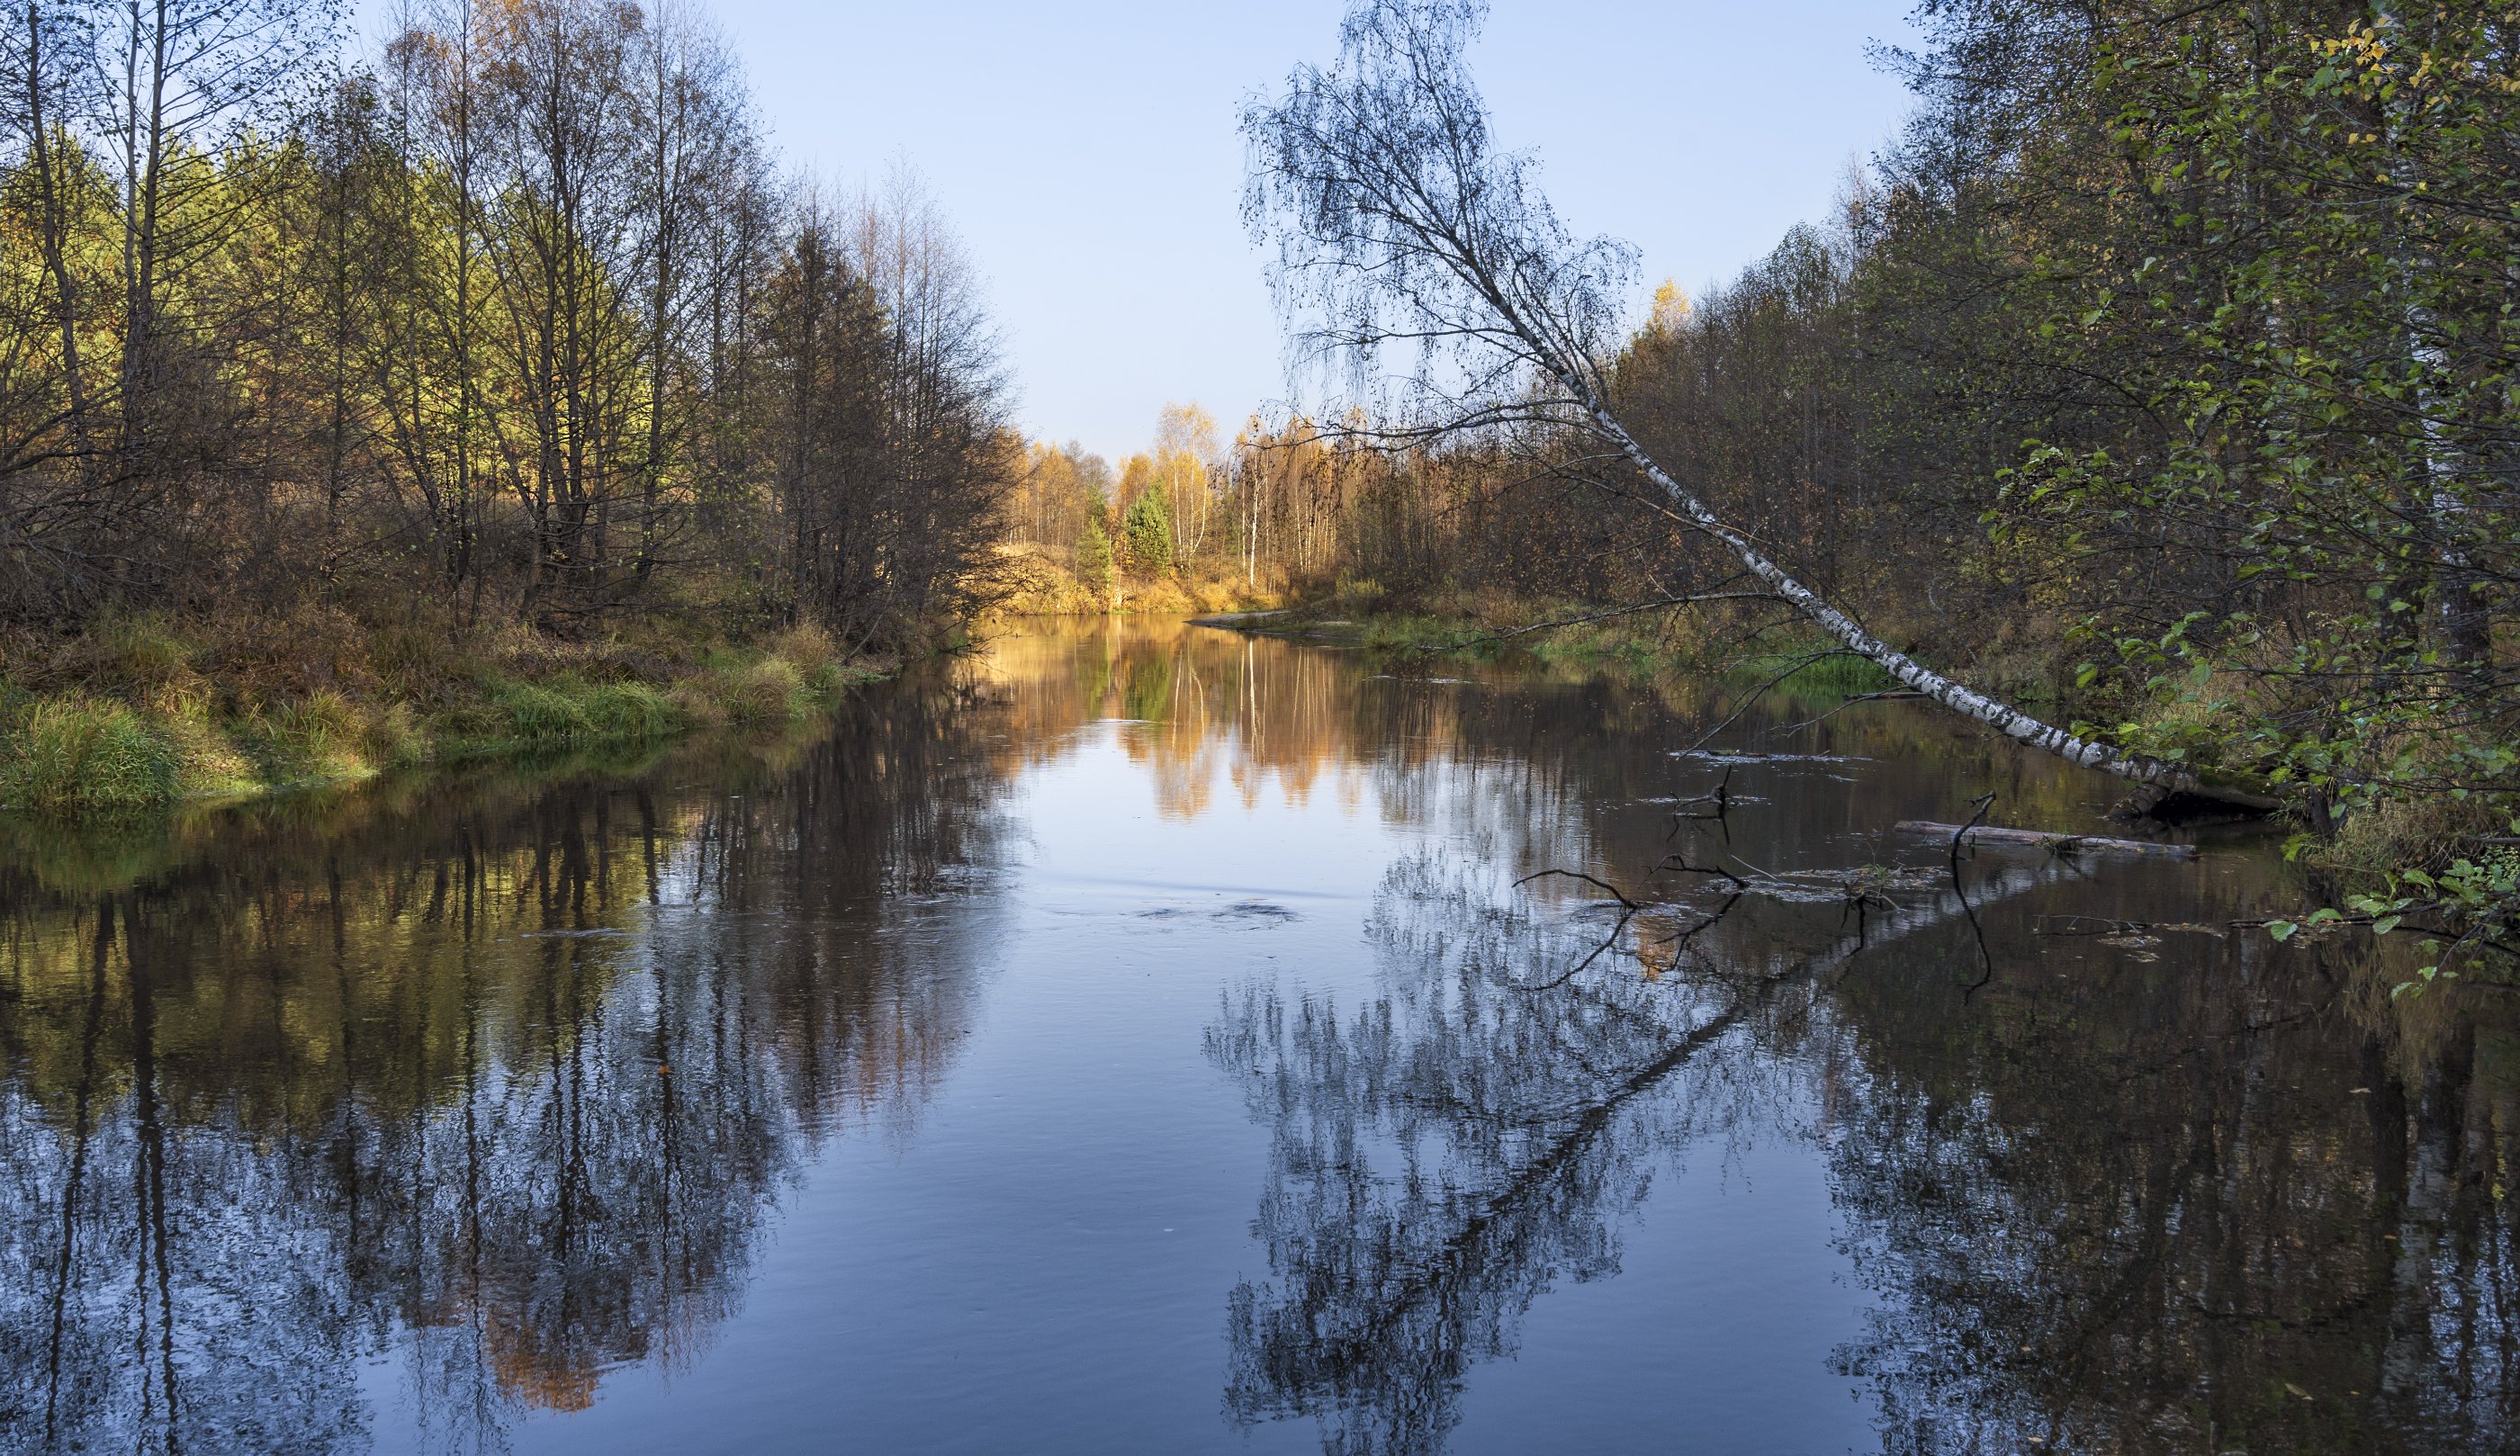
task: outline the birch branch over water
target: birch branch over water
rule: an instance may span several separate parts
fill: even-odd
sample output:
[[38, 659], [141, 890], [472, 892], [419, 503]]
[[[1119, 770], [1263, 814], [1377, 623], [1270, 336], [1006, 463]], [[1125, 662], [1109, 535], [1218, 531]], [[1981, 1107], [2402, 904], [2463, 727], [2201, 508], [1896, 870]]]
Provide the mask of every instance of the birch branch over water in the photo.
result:
[[1382, 349], [1407, 348], [1418, 361], [1407, 387], [1420, 436], [1495, 434], [1504, 414], [1599, 439], [1644, 479], [1678, 521], [1721, 544], [1770, 596], [1909, 688], [2023, 745], [2139, 785], [2263, 811], [2282, 807], [2273, 794], [2211, 779], [2191, 766], [2087, 739], [1926, 667], [1865, 629], [1855, 617], [1794, 577], [1659, 463], [1618, 417], [1604, 365], [1626, 338], [1619, 300], [1634, 270], [1634, 249], [1608, 239], [1575, 240], [1529, 177], [1530, 158], [1494, 147], [1485, 107], [1462, 58], [1484, 16], [1475, 0], [1361, 0], [1345, 19], [1339, 59], [1328, 68], [1299, 67], [1282, 98], [1247, 106], [1241, 123], [1252, 150], [1245, 214], [1255, 234], [1278, 244], [1272, 280], [1300, 354], [1320, 364], [1344, 363], [1360, 388]]
[[2000, 699], [1968, 687], [1931, 670], [1888, 644], [1773, 562], [1741, 533], [1727, 525], [1652, 459], [1607, 408], [1570, 375], [1560, 382], [1585, 403], [1594, 427], [1622, 450], [1633, 465], [1702, 531], [1725, 545], [1774, 594], [1853, 652], [1874, 663], [1908, 687], [2024, 745], [2132, 782], [2263, 811], [2280, 809], [2282, 801], [2271, 795], [2209, 781], [2190, 766], [2126, 751], [2044, 722]]

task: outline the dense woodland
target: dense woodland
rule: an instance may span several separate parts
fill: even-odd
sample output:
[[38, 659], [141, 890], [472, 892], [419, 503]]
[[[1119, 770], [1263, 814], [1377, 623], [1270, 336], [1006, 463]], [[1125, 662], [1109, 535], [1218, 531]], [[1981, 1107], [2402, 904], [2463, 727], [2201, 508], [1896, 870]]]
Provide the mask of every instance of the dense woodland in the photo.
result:
[[2520, 19], [2506, 6], [1961, 3], [1925, 6], [1932, 48], [1898, 59], [1924, 102], [1908, 136], [1850, 189], [1832, 227], [1802, 232], [1674, 328], [1651, 329], [1616, 367], [1616, 389], [1659, 456], [1807, 575], [1941, 661], [2038, 674], [2104, 726], [2133, 720], [2150, 747], [2221, 757], [2310, 783], [2314, 810], [2386, 790], [2453, 796], [2512, 782], [2514, 492], [2520, 484]]
[[[28, 5], [7, 30], [0, 282], [0, 624], [20, 660], [131, 613], [524, 628], [575, 640], [664, 620], [721, 635], [811, 623], [850, 648], [912, 646], [1007, 594], [1010, 554], [1046, 557], [1096, 597], [1157, 579], [1355, 602], [1720, 599], [1672, 613], [1660, 630], [1694, 643], [1806, 629], [1703, 528], [1657, 495], [1645, 458], [1761, 551], [1898, 651], [2127, 750], [2247, 775], [2322, 829], [2358, 822], [2378, 861], [2456, 868], [2453, 900], [2493, 897], [2516, 786], [2513, 484], [2520, 440], [2520, 68], [2507, 6], [1927, 0], [1917, 51], [1884, 54], [1919, 98], [1910, 128], [1846, 181], [1840, 206], [1695, 301], [1666, 286], [1639, 324], [1630, 250], [1563, 229], [1466, 89], [1478, 224], [1527, 225], [1533, 307], [1566, 327], [1559, 356], [1643, 454], [1626, 460], [1552, 398], [1548, 370], [1418, 358], [1418, 392], [1350, 386], [1235, 423], [1174, 406], [1147, 452], [1118, 463], [1020, 438], [970, 265], [913, 185], [846, 197], [781, 170], [723, 45], [695, 10], [560, 0], [438, 3], [360, 62], [328, 7], [278, 0], [183, 0], [141, 13], [68, 1]], [[1477, 4], [1369, 0], [1350, 15], [1339, 70], [1298, 73], [1287, 106], [1371, 73], [1377, 43], [1457, 66], [1481, 18]], [[1252, 110], [1254, 231], [1281, 241], [1335, 219], [1285, 214], [1287, 165]], [[1302, 340], [1304, 255], [1282, 252], [1276, 279]]]
[[1941, 662], [2038, 678], [2081, 719], [2138, 748], [2249, 770], [2276, 785], [2322, 833], [2350, 816], [2349, 860], [2428, 866], [2447, 889], [2416, 879], [2365, 912], [2439, 925], [2448, 910], [2494, 907], [2466, 925], [2470, 948], [2501, 939], [2515, 879], [2507, 851], [2520, 728], [2513, 592], [2520, 565], [2520, 15], [2500, 4], [2064, 4], [1958, 0], [1924, 7], [1931, 47], [1897, 59], [1924, 103], [1905, 139], [1851, 188], [1835, 227], [1789, 237], [1770, 260], [1620, 361], [1617, 385], [1662, 454], [1814, 578]]
[[419, 8], [370, 62], [351, 62], [337, 7], [305, 0], [174, 0], [150, 8], [41, 0], [14, 13], [0, 60], [0, 622], [21, 634], [61, 631], [108, 612], [347, 613], [362, 620], [520, 621], [548, 633], [584, 635], [631, 610], [681, 615], [720, 629], [809, 620], [852, 644], [897, 646], [967, 606], [1015, 458], [992, 331], [956, 242], [913, 184], [848, 197], [783, 173], [750, 111], [738, 69], [702, 16], [675, 0], [451, 0]]
[[1847, 181], [1841, 206], [1693, 305], [1669, 288], [1635, 329], [1633, 249], [1561, 224], [1469, 76], [1479, 4], [1371, 0], [1350, 11], [1338, 59], [1246, 110], [1254, 232], [1279, 244], [1278, 282], [1299, 343], [1379, 411], [1330, 433], [1385, 447], [1387, 467], [1340, 548], [1385, 589], [1473, 586], [1633, 602], [1717, 596], [1671, 621], [1680, 639], [1780, 627], [1821, 648], [1908, 661], [2037, 706], [2079, 762], [2114, 761], [2138, 782], [2240, 778], [2321, 833], [2344, 827], [2346, 860], [2416, 871], [2361, 907], [2380, 928], [2458, 920], [2467, 951], [2501, 940], [2515, 886], [2508, 838], [2520, 797], [2512, 591], [2520, 568], [2520, 19], [2506, 5], [1927, 0], [1918, 51], [1887, 54], [1920, 101], [1907, 133]]
[[[1075, 446], [1034, 445], [1006, 517], [1012, 543], [1047, 554], [1098, 588], [1171, 574], [1271, 596], [1320, 596], [1334, 592], [1399, 601], [1472, 579], [1509, 588], [1528, 586], [1525, 578], [1504, 579], [1479, 543], [1501, 511], [1529, 526], [1536, 502], [1505, 491], [1495, 462], [1473, 452], [1395, 453], [1301, 416], [1248, 419], [1229, 443], [1208, 412], [1192, 403], [1163, 410], [1151, 448], [1113, 464]], [[1576, 517], [1552, 520], [1548, 552], [1580, 534]], [[1597, 575], [1591, 586], [1606, 591], [1611, 579]], [[1598, 502], [1586, 502], [1582, 511], [1598, 516]]]

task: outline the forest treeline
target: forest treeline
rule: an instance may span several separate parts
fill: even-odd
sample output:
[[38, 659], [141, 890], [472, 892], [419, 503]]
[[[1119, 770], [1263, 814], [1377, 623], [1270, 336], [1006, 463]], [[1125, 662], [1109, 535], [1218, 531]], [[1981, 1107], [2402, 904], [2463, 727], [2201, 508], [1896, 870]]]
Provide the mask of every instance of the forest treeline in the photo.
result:
[[915, 184], [844, 196], [783, 171], [750, 109], [738, 66], [703, 16], [679, 0], [438, 0], [416, 7], [370, 60], [346, 63], [339, 6], [316, 0], [175, 0], [150, 7], [29, 0], [0, 41], [0, 622], [23, 649], [108, 613], [343, 614], [364, 623], [422, 621], [457, 635], [486, 621], [582, 639], [632, 613], [677, 617], [719, 632], [811, 622], [853, 648], [899, 647], [968, 609], [1021, 446], [1007, 424], [1008, 389], [968, 262]]
[[2387, 798], [2455, 805], [2512, 786], [2515, 699], [2510, 641], [2520, 459], [2520, 17], [2503, 5], [2100, 4], [1953, 0], [1924, 7], [1928, 46], [1895, 59], [1923, 103], [1902, 141], [1849, 186], [1840, 217], [1788, 237], [1772, 256], [1681, 319], [1646, 330], [1613, 373], [1621, 409], [1661, 460], [1812, 582], [1941, 663], [2043, 683], [2088, 719], [2157, 753], [2210, 756], [2306, 789], [2312, 816]]
[[2502, 843], [2520, 807], [2520, 691], [2513, 611], [2520, 556], [2520, 13], [2499, 4], [1943, 2], [1923, 7], [1927, 45], [1894, 59], [1922, 101], [1905, 137], [1853, 184], [1831, 227], [1796, 232], [1766, 261], [1670, 327], [1648, 329], [1615, 370], [1622, 413], [1724, 512], [1903, 645], [1992, 680], [2033, 681], [2093, 730], [2144, 752], [2245, 772], [2292, 802], [2314, 831], [2348, 828], [2347, 860], [2415, 872], [2360, 908], [2379, 925], [2457, 926], [2470, 951], [2503, 941], [2518, 867]]
[[1570, 235], [1535, 189], [1527, 158], [1502, 150], [1460, 58], [1483, 7], [1436, 0], [1365, 0], [1348, 16], [1340, 61], [1246, 110], [1255, 232], [1278, 244], [1296, 338], [1351, 365], [1407, 350], [1419, 371], [1385, 413], [1328, 425], [1337, 441], [1382, 445], [1385, 473], [1349, 515], [1344, 568], [1400, 594], [1472, 587], [1624, 604], [1711, 596], [1673, 624], [1685, 639], [1780, 625], [1826, 652], [1857, 644], [1816, 627], [1805, 585], [1889, 652], [2022, 701], [2106, 749], [2245, 777], [2323, 830], [2347, 824], [2365, 862], [2417, 869], [2360, 912], [2383, 927], [2455, 919], [2474, 946], [2501, 939], [2520, 789], [2512, 593], [2520, 566], [2520, 16], [2498, 3], [2340, 5], [2329, 0], [1929, 0], [1915, 51], [1885, 53], [1918, 97], [1906, 132], [1846, 183], [1840, 207], [1693, 304], [1667, 288], [1641, 329], [1614, 318], [1631, 249]]

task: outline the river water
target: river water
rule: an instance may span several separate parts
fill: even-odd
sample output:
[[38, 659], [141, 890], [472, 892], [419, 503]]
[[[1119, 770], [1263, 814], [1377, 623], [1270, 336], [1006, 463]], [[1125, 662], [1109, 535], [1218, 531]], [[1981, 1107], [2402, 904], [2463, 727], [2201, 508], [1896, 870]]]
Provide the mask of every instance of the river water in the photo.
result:
[[777, 743], [706, 742], [650, 758], [388, 783], [201, 815], [145, 834], [8, 829], [0, 855], [0, 1448], [30, 1451], [1705, 1452], [2493, 1452], [2520, 1440], [2520, 1250], [2509, 1193], [2520, 1137], [2520, 998], [2455, 988], [2402, 1001], [2356, 945], [2274, 943], [2229, 924], [2302, 903], [2275, 838], [2225, 830], [2190, 860], [1984, 848], [1958, 861], [1897, 821], [1962, 818], [1990, 791], [1994, 822], [2107, 833], [2108, 789], [1909, 703], [1767, 704], [1737, 722], [1715, 687], [1590, 682], [1531, 665], [1436, 666], [1162, 622], [1042, 624], [851, 701], [827, 728]]

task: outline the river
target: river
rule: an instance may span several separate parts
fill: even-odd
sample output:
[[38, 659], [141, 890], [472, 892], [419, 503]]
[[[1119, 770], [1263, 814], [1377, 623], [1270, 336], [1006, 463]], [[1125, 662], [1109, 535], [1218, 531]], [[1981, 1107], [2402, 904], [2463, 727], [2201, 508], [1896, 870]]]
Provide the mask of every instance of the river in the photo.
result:
[[850, 700], [827, 727], [772, 742], [714, 739], [637, 759], [413, 778], [193, 815], [146, 833], [0, 833], [0, 1448], [27, 1451], [553, 1452], [2490, 1452], [2520, 1442], [2520, 997], [2453, 987], [2398, 1001], [2362, 946], [2232, 927], [2304, 902], [2273, 834], [2202, 830], [2193, 860], [1984, 847], [1958, 860], [1897, 821], [1962, 818], [1990, 791], [1994, 822], [2106, 834], [2110, 789], [1912, 703], [1734, 705], [1717, 685], [1612, 684], [1531, 664], [1427, 664], [1166, 622], [1041, 623]]

